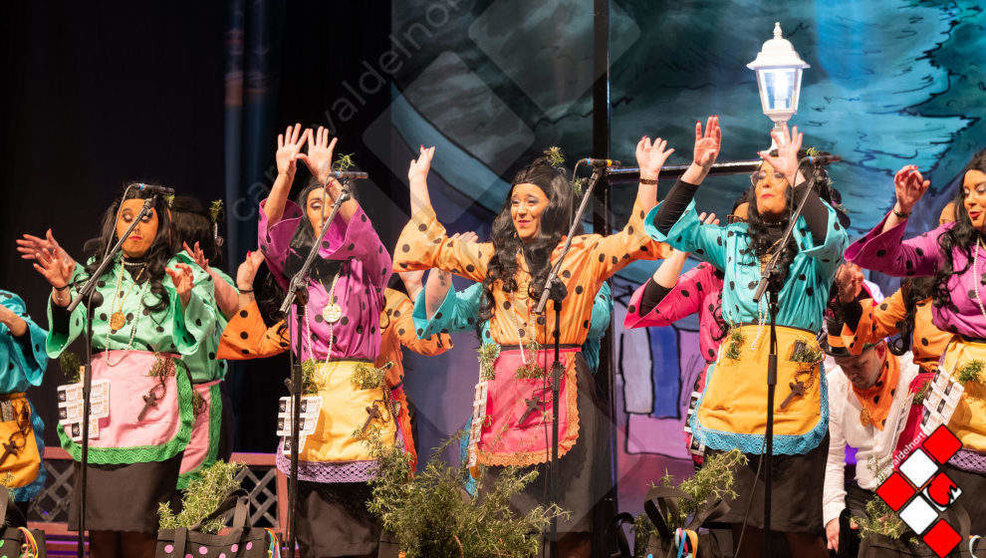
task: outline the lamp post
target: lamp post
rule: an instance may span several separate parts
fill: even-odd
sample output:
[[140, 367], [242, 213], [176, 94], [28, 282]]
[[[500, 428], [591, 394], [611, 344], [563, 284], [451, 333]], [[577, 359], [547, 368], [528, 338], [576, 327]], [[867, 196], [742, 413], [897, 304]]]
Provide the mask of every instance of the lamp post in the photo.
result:
[[746, 66], [756, 72], [763, 113], [774, 122], [774, 129], [780, 129], [797, 111], [800, 95], [802, 70], [811, 67], [802, 60], [789, 41], [783, 38], [779, 22], [775, 22], [772, 39], [767, 40], [763, 45], [755, 60]]

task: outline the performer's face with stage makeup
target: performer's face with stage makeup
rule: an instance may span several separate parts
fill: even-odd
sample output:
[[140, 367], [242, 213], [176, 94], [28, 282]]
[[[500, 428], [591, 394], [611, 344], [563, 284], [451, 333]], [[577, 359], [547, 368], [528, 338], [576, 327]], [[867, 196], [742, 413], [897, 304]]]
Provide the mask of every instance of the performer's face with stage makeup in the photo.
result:
[[759, 215], [779, 216], [785, 213], [787, 209], [787, 202], [786, 191], [789, 185], [783, 173], [777, 171], [765, 160], [761, 165], [760, 170], [752, 175], [755, 189], [757, 207]]
[[968, 214], [973, 227], [978, 230], [983, 230], [986, 219], [986, 173], [979, 170], [973, 169], [965, 172], [963, 183], [963, 203]]
[[320, 233], [324, 223], [332, 209], [332, 202], [324, 188], [316, 188], [308, 194], [305, 208], [306, 214], [313, 227], [316, 238]]
[[530, 183], [521, 183], [513, 187], [511, 195], [511, 218], [518, 235], [522, 240], [533, 239], [540, 232], [541, 217], [549, 203], [548, 197], [540, 187]]
[[[159, 221], [156, 211], [152, 209], [149, 214], [144, 216], [124, 243], [122, 249], [125, 256], [132, 258], [141, 258], [153, 245], [158, 233]], [[121, 237], [140, 212], [145, 201], [144, 199], [135, 198], [122, 201], [115, 227], [117, 238]]]

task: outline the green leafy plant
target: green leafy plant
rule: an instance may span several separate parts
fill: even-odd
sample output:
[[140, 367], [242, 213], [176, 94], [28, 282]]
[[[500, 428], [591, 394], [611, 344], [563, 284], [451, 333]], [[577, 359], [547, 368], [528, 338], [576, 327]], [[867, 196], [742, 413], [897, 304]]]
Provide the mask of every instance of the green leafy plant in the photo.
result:
[[854, 516], [853, 520], [860, 526], [862, 538], [876, 535], [899, 540], [908, 530], [906, 526], [896, 513], [878, 496], [874, 496], [865, 506], [865, 517]]
[[500, 345], [495, 343], [481, 345], [477, 352], [480, 366], [480, 380], [493, 380], [495, 376], [494, 364], [500, 353]]
[[377, 368], [367, 363], [359, 363], [355, 368], [352, 374], [352, 381], [354, 386], [358, 389], [363, 390], [379, 388], [383, 384], [385, 376], [385, 369]]
[[213, 200], [210, 205], [210, 217], [213, 223], [218, 223], [222, 214], [224, 210], [224, 204], [223, 200], [219, 199], [220, 200]]
[[970, 382], [977, 382], [981, 381], [982, 373], [986, 364], [981, 360], [975, 359], [966, 363], [959, 368], [957, 374], [957, 380], [964, 384]]
[[[193, 528], [204, 519], [215, 512], [226, 500], [230, 494], [240, 486], [236, 478], [243, 464], [218, 461], [212, 465], [201, 470], [200, 476], [190, 481], [182, 495], [180, 512], [176, 515], [167, 503], [160, 503], [159, 508], [159, 528], [164, 529]], [[223, 518], [215, 518], [201, 524], [197, 529], [203, 533], [216, 534], [224, 527]]]
[[537, 507], [522, 517], [512, 511], [509, 504], [512, 497], [526, 488], [537, 476], [537, 471], [523, 473], [518, 468], [504, 468], [494, 481], [486, 481], [481, 473], [478, 488], [481, 498], [472, 498], [463, 489], [461, 480], [467, 472], [464, 468], [454, 469], [440, 457], [448, 446], [458, 439], [453, 437], [436, 450], [422, 470], [413, 475], [409, 458], [399, 446], [381, 444], [377, 438], [370, 443], [378, 464], [377, 475], [370, 483], [373, 492], [368, 508], [381, 519], [383, 528], [396, 538], [400, 550], [408, 558], [452, 557], [467, 558], [525, 558], [537, 555], [541, 549], [541, 533], [554, 518], [568, 515], [557, 506]]
[[821, 349], [815, 349], [807, 347], [800, 347], [792, 353], [791, 360], [793, 362], [815, 364], [822, 361], [824, 358], [824, 354]]
[[746, 339], [742, 332], [737, 329], [732, 329], [729, 334], [728, 339], [728, 344], [724, 355], [727, 358], [734, 360], [739, 359], [741, 355], [740, 352], [742, 346]]
[[174, 375], [176, 371], [176, 363], [175, 359], [160, 353], [156, 353], [155, 356], [156, 360], [149, 373], [147, 374], [151, 377], [164, 378]]
[[747, 464], [747, 457], [736, 448], [727, 452], [714, 454], [706, 457], [704, 465], [692, 478], [677, 484], [672, 476], [666, 473], [660, 482], [667, 487], [676, 488], [685, 494], [677, 503], [677, 516], [665, 518], [669, 525], [683, 526], [689, 517], [705, 510], [706, 506], [713, 505], [720, 500], [735, 499], [738, 495], [734, 488], [735, 468]]
[[518, 379], [540, 379], [546, 377], [546, 372], [545, 368], [539, 365], [537, 361], [537, 357], [543, 346], [535, 340], [532, 340], [525, 346], [524, 351], [528, 362], [517, 369], [514, 376]]
[[560, 167], [564, 165], [565, 161], [564, 155], [560, 147], [556, 146], [552, 146], [542, 152], [549, 165], [553, 167]]
[[343, 172], [355, 167], [355, 162], [353, 157], [354, 153], [348, 154], [339, 154], [332, 165], [332, 170], [338, 172]]
[[74, 353], [65, 350], [59, 358], [59, 366], [65, 378], [68, 383], [77, 383], [81, 381], [82, 370], [81, 372], [82, 364], [80, 358]]
[[930, 391], [931, 381], [927, 379], [916, 392], [913, 401], [912, 405], [922, 405], [925, 399]]
[[302, 363], [301, 367], [302, 377], [302, 393], [306, 395], [318, 395], [318, 383], [316, 377], [317, 366], [315, 362], [311, 360], [309, 360]]

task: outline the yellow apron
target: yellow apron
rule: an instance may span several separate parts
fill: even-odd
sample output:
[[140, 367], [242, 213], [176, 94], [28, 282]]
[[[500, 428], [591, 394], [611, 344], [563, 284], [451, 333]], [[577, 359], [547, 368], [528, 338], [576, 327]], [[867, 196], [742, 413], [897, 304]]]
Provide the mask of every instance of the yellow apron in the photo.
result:
[[[720, 349], [717, 362], [709, 369], [707, 382], [698, 409], [692, 420], [693, 433], [708, 447], [720, 450], [738, 448], [745, 453], [762, 454], [763, 438], [766, 432], [767, 370], [769, 351], [769, 326], [764, 325], [758, 338], [758, 325], [744, 325], [731, 328]], [[823, 354], [812, 332], [795, 328], [777, 326], [778, 358], [777, 373], [778, 377], [774, 403], [775, 454], [801, 454], [811, 450], [821, 441], [827, 430], [827, 389], [821, 365]], [[788, 400], [795, 382], [801, 382], [802, 392]], [[757, 347], [750, 348], [756, 339]]]
[[[962, 441], [963, 449], [986, 453], [986, 367], [985, 365], [977, 381], [959, 382], [964, 385], [964, 390], [947, 427]], [[956, 336], [947, 346], [941, 358], [938, 372], [947, 374], [957, 380], [964, 365], [977, 360], [986, 364], [986, 342], [972, 341]]]
[[0, 422], [0, 457], [0, 484], [8, 488], [16, 488], [26, 486], [37, 478], [42, 463], [32, 425], [31, 407], [24, 393], [0, 394], [0, 405], [11, 405], [13, 419]]
[[[368, 434], [370, 429], [379, 433], [380, 441], [385, 444], [391, 444], [396, 440], [397, 428], [386, 382], [382, 380], [379, 386], [368, 389], [358, 389], [353, 380], [353, 376], [361, 362], [347, 360], [343, 361], [317, 362], [313, 379], [321, 399], [321, 404], [315, 432], [309, 436], [299, 456], [302, 461], [333, 462], [364, 461], [373, 459], [370, 447], [358, 433]], [[371, 411], [379, 416], [368, 421]]]

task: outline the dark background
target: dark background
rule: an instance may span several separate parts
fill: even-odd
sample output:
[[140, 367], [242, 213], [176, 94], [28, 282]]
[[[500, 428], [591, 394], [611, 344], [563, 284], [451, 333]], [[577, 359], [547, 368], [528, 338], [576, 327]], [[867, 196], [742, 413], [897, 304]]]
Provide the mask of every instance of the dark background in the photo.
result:
[[[249, 187], [250, 171], [236, 172], [237, 158], [241, 169], [272, 169], [276, 130], [291, 122], [320, 123], [327, 100], [343, 94], [333, 76], [359, 74], [357, 53], [382, 49], [389, 27], [389, 2], [347, 3], [344, 15], [334, 2], [259, 2], [176, 2], [164, 3], [102, 2], [97, 5], [85, 3], [7, 3], [0, 11], [4, 66], [8, 75], [1, 93], [0, 144], [5, 160], [0, 171], [2, 194], [0, 205], [0, 287], [21, 294], [37, 323], [46, 326], [47, 284], [16, 253], [14, 239], [25, 233], [42, 235], [49, 226], [65, 248], [79, 258], [83, 241], [95, 235], [103, 212], [120, 185], [133, 180], [163, 184], [207, 201], [224, 198], [231, 188], [230, 175]], [[238, 424], [235, 448], [239, 451], [270, 451], [274, 448], [273, 420], [275, 399], [285, 392], [282, 381], [286, 358], [234, 365], [229, 384]], [[239, 219], [228, 210], [229, 261], [238, 262], [242, 253], [256, 247], [255, 219]], [[43, 417], [54, 415], [54, 387], [64, 380], [56, 362], [51, 362], [42, 388], [31, 395]], [[339, 136], [357, 135], [380, 110], [363, 110], [347, 122], [337, 122]], [[373, 156], [355, 153], [359, 164], [377, 178], [390, 175]], [[245, 63], [241, 100], [227, 81], [237, 79], [237, 61]], [[226, 133], [228, 119], [242, 118], [242, 139]], [[366, 102], [386, 105], [388, 89]], [[55, 429], [49, 426], [44, 434], [48, 443], [56, 443]], [[399, 230], [391, 226], [385, 241], [392, 242]], [[373, 200], [366, 200], [367, 212], [374, 218]], [[235, 276], [235, 265], [227, 263], [225, 270]], [[374, 25], [358, 26], [358, 22], [373, 19]], [[262, 59], [262, 71], [250, 64]], [[238, 103], [248, 108], [236, 115]], [[298, 183], [308, 178], [300, 171]]]

